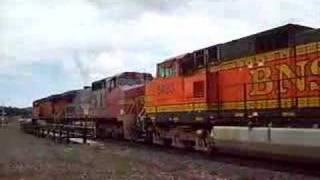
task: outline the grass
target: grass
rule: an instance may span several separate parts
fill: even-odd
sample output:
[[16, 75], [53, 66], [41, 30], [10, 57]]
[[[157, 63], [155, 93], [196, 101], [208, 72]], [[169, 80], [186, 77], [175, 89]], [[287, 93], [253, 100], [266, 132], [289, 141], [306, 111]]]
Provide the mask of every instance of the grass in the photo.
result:
[[6, 129], [0, 129], [0, 179], [22, 179], [26, 180], [31, 179], [96, 179], [125, 179], [125, 177], [130, 175], [132, 163], [130, 159], [115, 154], [107, 150], [98, 151], [94, 148], [83, 145], [67, 145], [54, 143], [54, 142], [47, 139], [38, 138], [31, 135], [25, 134], [20, 131], [17, 124], [12, 124]]

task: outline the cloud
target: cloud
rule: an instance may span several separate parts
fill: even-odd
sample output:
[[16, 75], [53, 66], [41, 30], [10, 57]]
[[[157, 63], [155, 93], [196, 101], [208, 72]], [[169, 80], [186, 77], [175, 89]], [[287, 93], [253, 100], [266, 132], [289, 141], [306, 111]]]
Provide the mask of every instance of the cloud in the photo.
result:
[[[135, 0], [124, 0], [120, 1], [112, 0], [114, 1], [94, 0], [88, 0], [88, 2], [92, 2], [95, 6], [104, 11], [104, 14], [108, 15], [108, 17], [112, 16], [115, 18], [129, 19], [133, 19], [147, 11], [150, 12], [150, 11], [162, 14], [168, 14], [173, 13], [178, 9], [188, 7], [191, 1], [192, 0], [159, 0], [155, 1]], [[108, 11], [104, 10], [108, 9]]]
[[[18, 81], [30, 80], [30, 83], [21, 83], [13, 89], [22, 88], [28, 89], [40, 87], [44, 91], [31, 93], [22, 102], [29, 102], [33, 99], [57, 91], [62, 91], [87, 85], [94, 80], [118, 73], [122, 71], [145, 71], [155, 73], [155, 64], [160, 62], [167, 58], [200, 48], [234, 39], [267, 29], [288, 23], [300, 23], [311, 26], [320, 27], [320, 2], [316, 0], [305, 2], [286, 0], [255, 1], [239, 0], [159, 0], [155, 1], [135, 0], [57, 0], [53, 1], [33, 0], [0, 0], [0, 80], [9, 86], [9, 82], [3, 77], [11, 77]], [[61, 78], [61, 82], [52, 83], [52, 77], [55, 73], [59, 73], [56, 78]], [[11, 90], [7, 88], [0, 88], [0, 94]], [[15, 103], [20, 105], [19, 98], [12, 95]]]

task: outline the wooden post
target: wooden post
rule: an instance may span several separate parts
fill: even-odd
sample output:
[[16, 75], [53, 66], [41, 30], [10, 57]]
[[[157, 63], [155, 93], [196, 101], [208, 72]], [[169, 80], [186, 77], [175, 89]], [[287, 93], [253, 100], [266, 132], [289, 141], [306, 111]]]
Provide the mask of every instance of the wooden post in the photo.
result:
[[39, 137], [38, 136], [38, 134], [39, 128], [36, 124], [35, 129], [35, 136]]
[[40, 129], [41, 127], [37, 125], [37, 137], [40, 137]]
[[48, 135], [49, 139], [53, 138], [51, 136], [52, 131], [52, 128], [51, 125], [48, 129]]
[[59, 129], [59, 143], [63, 142], [62, 141], [62, 126], [60, 126]]
[[36, 135], [37, 127], [35, 125], [33, 128], [33, 135]]
[[83, 136], [83, 144], [86, 144], [87, 142], [87, 130], [85, 126], [83, 129], [83, 134], [82, 132]]
[[42, 137], [42, 127], [40, 126], [38, 126], [38, 136], [41, 137]]
[[44, 127], [44, 138], [47, 138], [48, 134], [48, 129], [47, 128], [49, 127], [45, 126]]
[[70, 136], [70, 132], [68, 127], [66, 128], [67, 132], [67, 134], [66, 141], [68, 145], [70, 142], [70, 138], [69, 140]]
[[45, 136], [45, 127], [42, 127], [41, 130], [41, 137], [44, 138]]
[[55, 143], [56, 139], [56, 127], [57, 126], [53, 127], [53, 140]]
[[51, 130], [50, 126], [47, 126], [47, 138], [50, 138], [50, 134]]

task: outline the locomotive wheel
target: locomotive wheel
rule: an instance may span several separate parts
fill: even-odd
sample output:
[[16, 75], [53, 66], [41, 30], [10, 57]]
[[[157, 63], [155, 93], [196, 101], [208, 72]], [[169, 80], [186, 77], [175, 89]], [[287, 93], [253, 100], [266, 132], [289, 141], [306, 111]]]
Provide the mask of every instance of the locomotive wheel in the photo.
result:
[[153, 133], [149, 131], [147, 131], [145, 135], [144, 142], [152, 144], [153, 142]]
[[198, 138], [196, 139], [195, 148], [193, 148], [197, 151], [199, 151], [210, 154], [213, 152], [213, 144], [211, 143], [209, 138], [208, 137], [206, 138]]
[[187, 147], [186, 146], [184, 142], [183, 143], [183, 139], [182, 141], [178, 136], [173, 136], [172, 139], [172, 146], [174, 147], [183, 149]]
[[152, 140], [153, 144], [164, 145], [164, 143], [160, 136], [160, 134], [156, 132], [153, 132], [152, 136]]

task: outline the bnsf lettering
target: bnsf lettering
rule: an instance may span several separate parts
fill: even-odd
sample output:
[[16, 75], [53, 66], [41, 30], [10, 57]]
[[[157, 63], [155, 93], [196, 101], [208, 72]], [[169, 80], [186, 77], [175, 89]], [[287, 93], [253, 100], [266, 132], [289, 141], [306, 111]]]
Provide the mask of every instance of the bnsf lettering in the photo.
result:
[[252, 79], [253, 83], [252, 85], [252, 89], [250, 93], [251, 96], [265, 95], [271, 93], [273, 89], [273, 84], [271, 80], [271, 74], [272, 76], [271, 69], [272, 68], [266, 67], [262, 68], [260, 68], [253, 71], [252, 72]]
[[316, 76], [319, 78], [315, 79], [317, 80], [311, 81], [310, 87], [311, 85], [311, 89], [312, 91], [316, 90], [320, 90], [320, 81], [319, 83], [320, 79], [319, 81], [320, 69], [320, 59], [316, 59], [318, 60], [313, 61], [311, 65], [311, 74]]
[[294, 66], [286, 64], [277, 65], [274, 67], [270, 67], [270, 66], [258, 68], [251, 71], [252, 81], [250, 92], [250, 96], [256, 96], [267, 95], [273, 92], [278, 89], [278, 83], [276, 79], [280, 78], [280, 93], [287, 93], [290, 88], [294, 87], [298, 91], [302, 92], [308, 90], [315, 91], [320, 90], [320, 82], [319, 78], [320, 66], [320, 58], [312, 61], [305, 61], [297, 62]]

